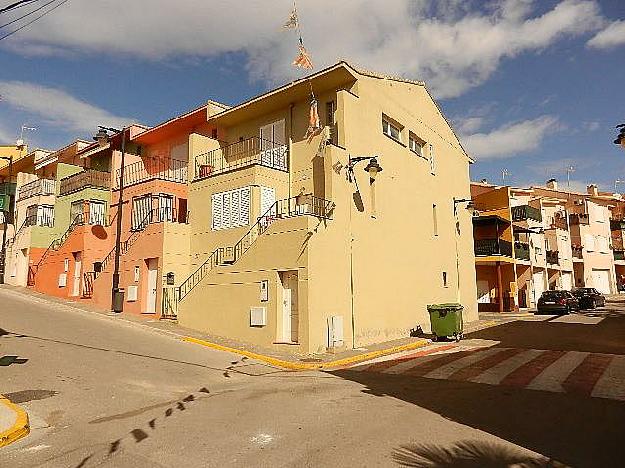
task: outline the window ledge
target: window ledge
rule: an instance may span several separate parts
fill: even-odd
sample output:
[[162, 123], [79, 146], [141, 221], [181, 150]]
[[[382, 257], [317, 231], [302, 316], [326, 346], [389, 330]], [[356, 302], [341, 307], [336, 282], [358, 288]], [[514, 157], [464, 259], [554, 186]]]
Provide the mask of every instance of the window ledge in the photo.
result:
[[393, 137], [385, 133], [382, 134], [385, 136], [396, 143], [406, 148], [408, 146], [400, 140]]

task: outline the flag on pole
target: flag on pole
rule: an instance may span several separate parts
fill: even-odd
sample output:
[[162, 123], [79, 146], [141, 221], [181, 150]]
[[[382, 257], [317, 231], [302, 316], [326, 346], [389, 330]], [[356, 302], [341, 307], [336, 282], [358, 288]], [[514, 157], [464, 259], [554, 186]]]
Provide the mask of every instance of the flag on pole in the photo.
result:
[[297, 29], [299, 25], [298, 21], [298, 17], [296, 9], [294, 8], [291, 13], [287, 21], [284, 23], [283, 28], [288, 29]]
[[294, 66], [309, 70], [313, 69], [312, 61], [307, 51], [304, 46], [300, 44], [299, 47], [299, 52], [297, 58], [293, 62]]

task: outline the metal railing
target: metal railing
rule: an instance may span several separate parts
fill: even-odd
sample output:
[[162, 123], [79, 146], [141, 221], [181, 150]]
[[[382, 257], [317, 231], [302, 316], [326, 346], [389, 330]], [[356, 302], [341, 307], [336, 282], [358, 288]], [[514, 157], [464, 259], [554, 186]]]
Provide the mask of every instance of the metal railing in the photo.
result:
[[335, 204], [330, 201], [309, 195], [305, 195], [276, 201], [255, 223], [233, 247], [220, 247], [211, 252], [207, 260], [203, 263], [178, 287], [168, 293], [168, 304], [164, 304], [163, 308], [179, 304], [200, 282], [214, 267], [225, 263], [232, 264], [238, 260], [268, 228], [276, 220], [299, 216], [312, 216], [323, 219], [331, 219]]
[[20, 187], [18, 191], [18, 201], [20, 201], [36, 196], [54, 195], [56, 190], [56, 181], [48, 179], [38, 179], [31, 182]]
[[523, 221], [529, 219], [537, 221], [542, 221], [542, 217], [541, 210], [528, 205], [522, 205], [520, 206], [515, 206], [511, 208], [512, 213], [512, 217], [513, 221]]
[[[164, 222], [187, 223], [189, 218], [189, 212], [180, 213], [174, 208], [151, 209], [138, 225], [133, 229], [127, 239], [120, 243], [120, 255], [125, 255], [140, 236], [140, 235], [149, 225]], [[110, 262], [114, 260], [115, 256], [115, 248], [112, 248], [100, 263], [98, 271], [89, 271], [84, 273], [84, 280], [83, 297], [88, 298], [93, 294], [93, 283], [106, 269]]]
[[101, 171], [91, 170], [89, 169], [61, 179], [60, 183], [59, 196], [62, 196], [82, 190], [86, 188], [106, 189], [110, 189], [110, 173]]
[[621, 249], [614, 249], [613, 252], [614, 260], [625, 260], [625, 250]]
[[522, 260], [530, 260], [530, 251], [529, 244], [527, 243], [519, 242], [515, 242], [514, 245], [515, 258]]
[[510, 242], [495, 238], [496, 239], [475, 239], [474, 244], [475, 256], [503, 256], [512, 257], [512, 243]]
[[573, 258], [582, 259], [583, 257], [583, 247], [581, 246], [572, 246], [572, 254]]
[[278, 143], [256, 137], [252, 137], [199, 155], [195, 159], [195, 180], [204, 179], [222, 173], [255, 165], [259, 165], [286, 172], [288, 171], [288, 146], [282, 143]]
[[556, 265], [559, 264], [559, 252], [557, 251], [551, 250], [547, 250], [546, 253], [546, 261], [548, 264], [552, 264]]
[[22, 226], [23, 227], [35, 226], [50, 227], [54, 226], [54, 215], [36, 214], [27, 215]]
[[[142, 160], [129, 165], [124, 168], [124, 186], [128, 186], [151, 180], [162, 180], [180, 183], [187, 183], [188, 179], [188, 162], [174, 159], [146, 158], [142, 158]], [[115, 189], [119, 188], [121, 169], [117, 169], [115, 179]]]
[[558, 216], [554, 216], [552, 219], [551, 223], [550, 223], [552, 228], [560, 229], [564, 230], [568, 230], [568, 226], [567, 217], [565, 216], [560, 215]]

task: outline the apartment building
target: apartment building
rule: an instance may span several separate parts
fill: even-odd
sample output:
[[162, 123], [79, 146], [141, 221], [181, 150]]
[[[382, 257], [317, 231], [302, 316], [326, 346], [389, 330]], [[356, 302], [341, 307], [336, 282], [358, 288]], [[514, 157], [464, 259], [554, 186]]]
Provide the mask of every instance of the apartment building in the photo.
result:
[[519, 308], [533, 307], [545, 289], [572, 289], [576, 287], [594, 287], [606, 294], [616, 293], [615, 259], [610, 246], [611, 226], [613, 237], [618, 237], [615, 223], [609, 224], [610, 211], [614, 204], [614, 195], [599, 194], [595, 185], [590, 185], [586, 194], [559, 189], [556, 181], [552, 179], [543, 187], [535, 186], [527, 188], [502, 187], [484, 183], [473, 183], [471, 189], [474, 202], [479, 214], [474, 221], [478, 306], [480, 310], [513, 311]]
[[[191, 213], [188, 278], [175, 273], [175, 286], [164, 289], [164, 306], [185, 326], [262, 345], [294, 348], [302, 352], [316, 352], [345, 347], [357, 347], [407, 336], [417, 325], [429, 330], [428, 304], [459, 301], [465, 306], [465, 321], [477, 319], [471, 213], [464, 201], [470, 196], [468, 171], [470, 160], [424, 84], [360, 71], [344, 62], [205, 118], [211, 134], [192, 133], [189, 142], [189, 179], [188, 206]], [[307, 133], [311, 120], [311, 89], [321, 119], [320, 126]]]

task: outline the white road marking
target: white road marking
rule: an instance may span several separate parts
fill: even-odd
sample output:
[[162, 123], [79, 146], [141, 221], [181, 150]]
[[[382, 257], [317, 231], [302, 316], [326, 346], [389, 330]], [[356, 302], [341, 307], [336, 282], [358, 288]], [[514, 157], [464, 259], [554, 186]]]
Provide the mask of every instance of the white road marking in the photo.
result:
[[533, 359], [545, 351], [540, 350], [530, 349], [519, 354], [515, 355], [492, 367], [484, 371], [484, 372], [469, 381], [480, 383], [495, 385], [499, 384], [503, 378], [519, 367]]
[[382, 370], [381, 373], [397, 375], [395, 374], [401, 374], [415, 367], [438, 358], [444, 353], [434, 353], [400, 362], [392, 367]]
[[529, 389], [542, 390], [556, 392], [565, 392], [561, 385], [575, 368], [587, 357], [589, 353], [585, 352], [570, 351], [549, 366], [530, 383], [525, 387]]
[[616, 355], [604, 372], [602, 376], [597, 382], [593, 390], [592, 395], [594, 397], [600, 397], [621, 400], [625, 400], [625, 356]]
[[44, 444], [41, 444], [37, 445], [25, 448], [20, 451], [24, 452], [32, 452], [41, 450], [49, 448], [51, 446]]
[[448, 364], [442, 366], [424, 375], [425, 378], [440, 379], [447, 379], [455, 372], [487, 357], [506, 350], [508, 348], [492, 348], [483, 350], [467, 356], [462, 357]]

